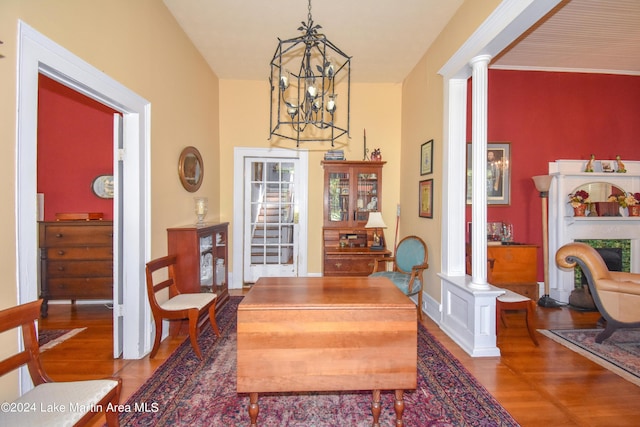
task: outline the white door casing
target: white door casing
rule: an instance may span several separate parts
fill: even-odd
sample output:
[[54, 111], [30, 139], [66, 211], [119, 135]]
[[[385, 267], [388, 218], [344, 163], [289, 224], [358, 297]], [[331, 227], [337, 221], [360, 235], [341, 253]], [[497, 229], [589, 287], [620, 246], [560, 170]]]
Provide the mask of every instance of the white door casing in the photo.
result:
[[[308, 195], [308, 152], [304, 150], [245, 148], [235, 147], [234, 152], [234, 219], [239, 222], [233, 225], [233, 274], [230, 281], [230, 288], [240, 289], [245, 282], [253, 282], [254, 277], [248, 277], [245, 275], [288, 275], [307, 276], [307, 258], [306, 254], [308, 226], [307, 203]], [[295, 191], [295, 215], [297, 219], [294, 223], [295, 234], [293, 250], [295, 266], [274, 264], [271, 268], [266, 265], [250, 267], [251, 259], [250, 253], [251, 209], [251, 194], [249, 190], [251, 186], [251, 165], [253, 161], [295, 163], [295, 180], [293, 184]]]
[[[123, 311], [123, 357], [127, 359], [139, 359], [150, 349], [151, 335], [150, 311], [145, 297], [144, 272], [141, 267], [149, 256], [149, 156], [150, 106], [149, 102], [39, 33], [20, 20], [18, 48], [16, 183], [17, 269], [18, 303], [22, 304], [37, 299], [37, 271], [38, 254], [36, 186], [37, 120], [38, 88], [38, 74], [43, 74], [64, 85], [120, 112], [123, 116], [123, 131], [122, 172], [123, 190], [118, 202], [124, 209], [114, 208], [114, 224], [120, 228], [123, 241], [114, 250], [114, 257], [122, 268], [123, 305], [119, 309]], [[29, 386], [28, 374], [24, 370], [21, 376], [21, 390], [26, 390]]]

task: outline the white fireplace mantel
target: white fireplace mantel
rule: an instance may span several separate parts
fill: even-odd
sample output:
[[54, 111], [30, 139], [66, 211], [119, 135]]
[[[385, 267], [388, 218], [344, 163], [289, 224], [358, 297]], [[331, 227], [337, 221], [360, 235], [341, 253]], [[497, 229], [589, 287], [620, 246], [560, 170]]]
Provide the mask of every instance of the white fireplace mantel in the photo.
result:
[[623, 161], [627, 173], [602, 172], [602, 163], [607, 162], [615, 167], [615, 160], [595, 161], [594, 172], [584, 172], [587, 160], [558, 160], [549, 164], [549, 174], [554, 177], [549, 193], [549, 284], [551, 297], [559, 301], [568, 302], [569, 295], [574, 288], [574, 272], [557, 268], [555, 261], [555, 254], [560, 247], [577, 239], [631, 239], [631, 272], [640, 272], [640, 217], [628, 217], [627, 209], [621, 209], [621, 217], [574, 217], [568, 195], [584, 184], [599, 182], [609, 183], [627, 192], [640, 192], [640, 161]]

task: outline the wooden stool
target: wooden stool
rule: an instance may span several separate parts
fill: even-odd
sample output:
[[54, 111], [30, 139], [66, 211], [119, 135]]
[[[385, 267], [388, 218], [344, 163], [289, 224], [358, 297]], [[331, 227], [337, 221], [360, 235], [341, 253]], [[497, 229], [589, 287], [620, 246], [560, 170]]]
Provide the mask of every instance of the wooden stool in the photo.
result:
[[506, 327], [506, 323], [503, 316], [505, 311], [526, 311], [526, 325], [530, 337], [537, 347], [539, 344], [535, 335], [535, 325], [534, 313], [536, 309], [536, 305], [534, 301], [529, 298], [506, 289], [502, 289], [506, 292], [496, 299], [496, 334], [499, 334], [500, 328], [502, 322]]

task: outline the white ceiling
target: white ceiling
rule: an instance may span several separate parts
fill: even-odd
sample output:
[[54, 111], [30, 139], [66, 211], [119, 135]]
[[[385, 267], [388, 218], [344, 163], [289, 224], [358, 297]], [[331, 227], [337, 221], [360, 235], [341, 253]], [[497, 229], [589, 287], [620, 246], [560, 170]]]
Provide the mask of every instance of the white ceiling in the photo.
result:
[[492, 67], [515, 69], [531, 69], [598, 72], [640, 75], [640, 0], [565, 0], [543, 20], [537, 24], [494, 60]]
[[[396, 83], [402, 82], [462, 3], [462, 0], [316, 0], [312, 4], [312, 18], [328, 39], [352, 58], [352, 82]], [[640, 75], [640, 0], [564, 0], [553, 12], [493, 61], [492, 68], [533, 69], [619, 73]], [[302, 21], [307, 21], [308, 5], [306, 0], [162, 0], [220, 79], [267, 80], [269, 73], [269, 63], [275, 51], [279, 37], [283, 39], [301, 35], [297, 30]]]

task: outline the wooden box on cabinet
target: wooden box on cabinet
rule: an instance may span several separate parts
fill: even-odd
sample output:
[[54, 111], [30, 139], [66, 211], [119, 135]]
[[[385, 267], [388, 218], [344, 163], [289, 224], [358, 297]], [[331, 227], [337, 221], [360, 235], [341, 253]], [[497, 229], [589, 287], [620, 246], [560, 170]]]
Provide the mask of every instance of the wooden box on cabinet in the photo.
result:
[[491, 284], [503, 288], [508, 289], [535, 300], [539, 298], [537, 278], [537, 255], [538, 247], [534, 245], [513, 244], [515, 245], [499, 245], [487, 247], [487, 258], [493, 260], [493, 267], [491, 273]]
[[88, 300], [113, 299], [113, 225], [111, 221], [52, 221], [39, 223], [39, 244], [41, 256], [41, 297], [44, 301], [41, 310], [43, 318], [47, 316], [48, 300]]
[[176, 273], [180, 292], [186, 293], [213, 292], [217, 294], [216, 310], [229, 300], [228, 285], [228, 222], [216, 224], [206, 224], [201, 226], [189, 225], [167, 229], [168, 245], [168, 255], [177, 254]]

